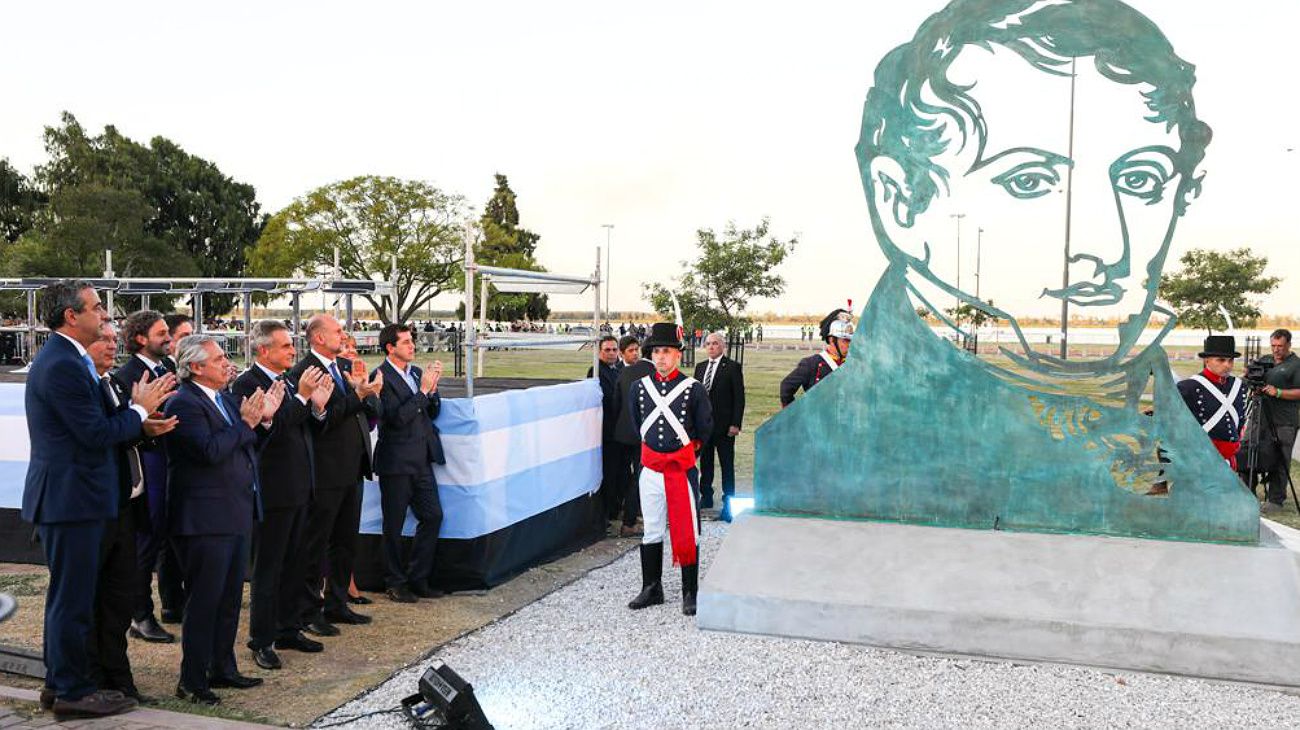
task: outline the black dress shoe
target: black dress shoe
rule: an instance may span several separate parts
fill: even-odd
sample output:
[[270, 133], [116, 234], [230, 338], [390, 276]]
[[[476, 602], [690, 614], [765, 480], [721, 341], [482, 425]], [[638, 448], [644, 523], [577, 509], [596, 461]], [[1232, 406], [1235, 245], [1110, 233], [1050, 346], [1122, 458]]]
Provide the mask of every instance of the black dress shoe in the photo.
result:
[[263, 683], [264, 679], [257, 677], [251, 677], [236, 673], [237, 674], [227, 676], [215, 675], [209, 678], [209, 683], [212, 688], [222, 688], [247, 689], [259, 686]]
[[183, 611], [172, 609], [163, 609], [160, 613], [161, 622], [165, 624], [180, 624], [183, 620]]
[[72, 716], [93, 717], [113, 715], [135, 708], [137, 704], [135, 700], [113, 690], [98, 690], [76, 700], [68, 700], [56, 697], [53, 701], [51, 708], [57, 716]]
[[309, 653], [317, 653], [323, 651], [324, 647], [323, 643], [308, 638], [299, 632], [294, 636], [276, 639], [274, 646], [276, 649], [287, 650], [294, 650]]
[[44, 687], [40, 690], [39, 697], [39, 701], [40, 707], [44, 710], [52, 710], [56, 697], [54, 690], [48, 687]]
[[269, 670], [277, 670], [282, 668], [282, 663], [278, 655], [270, 645], [258, 648], [251, 649], [255, 663], [261, 668]]
[[387, 589], [386, 594], [390, 600], [400, 603], [414, 603], [418, 602], [418, 597], [405, 586], [392, 587]]
[[178, 699], [185, 700], [195, 704], [199, 704], [211, 706], [216, 705], [220, 702], [220, 698], [208, 689], [194, 690], [190, 690], [183, 685], [178, 683], [175, 694]]
[[691, 616], [695, 616], [697, 612], [697, 593], [683, 593], [682, 611], [684, 615]]
[[327, 610], [323, 613], [327, 621], [336, 624], [362, 625], [371, 623], [372, 617], [358, 613], [345, 606], [336, 611], [331, 610]]
[[129, 631], [129, 636], [154, 643], [171, 643], [175, 642], [175, 636], [164, 629], [151, 615], [140, 621], [132, 621]]
[[303, 627], [304, 631], [318, 636], [327, 637], [337, 636], [342, 632], [335, 626], [322, 619], [310, 622]]
[[363, 595], [358, 595], [354, 596], [349, 596], [348, 602], [355, 605], [369, 605], [373, 603], [371, 599]]
[[427, 598], [431, 599], [443, 597], [447, 595], [445, 591], [432, 587], [425, 583], [413, 583], [410, 587], [410, 591], [416, 596], [420, 598]]

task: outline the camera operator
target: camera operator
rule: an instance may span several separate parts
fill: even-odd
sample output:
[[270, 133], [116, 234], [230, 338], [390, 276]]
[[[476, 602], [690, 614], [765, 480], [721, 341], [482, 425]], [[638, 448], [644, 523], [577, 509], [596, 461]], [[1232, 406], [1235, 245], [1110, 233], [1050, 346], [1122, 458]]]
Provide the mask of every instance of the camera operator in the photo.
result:
[[1300, 420], [1300, 359], [1291, 350], [1291, 331], [1279, 328], [1270, 335], [1271, 354], [1259, 358], [1259, 362], [1265, 366], [1264, 387], [1260, 389], [1264, 417], [1267, 421], [1261, 433], [1261, 445], [1266, 445], [1272, 438], [1268, 430], [1269, 423], [1275, 431], [1280, 452], [1280, 463], [1270, 470], [1266, 498], [1260, 510], [1267, 513], [1280, 511], [1286, 498], [1287, 474]]

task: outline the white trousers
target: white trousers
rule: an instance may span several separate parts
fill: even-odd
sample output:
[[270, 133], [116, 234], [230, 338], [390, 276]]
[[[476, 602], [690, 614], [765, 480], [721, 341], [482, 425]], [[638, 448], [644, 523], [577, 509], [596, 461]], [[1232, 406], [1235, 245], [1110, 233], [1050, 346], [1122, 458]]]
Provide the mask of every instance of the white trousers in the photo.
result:
[[[668, 513], [664, 474], [643, 467], [640, 471], [638, 486], [644, 529], [642, 544], [663, 543], [668, 534]], [[687, 472], [687, 482], [690, 493], [691, 522], [696, 546], [699, 542], [698, 489], [698, 470], [693, 468]]]

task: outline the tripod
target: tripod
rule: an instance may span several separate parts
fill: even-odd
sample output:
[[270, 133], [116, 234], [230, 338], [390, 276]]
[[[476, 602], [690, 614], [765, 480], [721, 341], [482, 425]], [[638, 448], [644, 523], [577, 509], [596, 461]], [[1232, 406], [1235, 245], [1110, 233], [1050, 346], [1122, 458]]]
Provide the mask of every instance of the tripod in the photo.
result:
[[1249, 439], [1249, 445], [1246, 456], [1248, 464], [1248, 479], [1247, 484], [1253, 495], [1256, 485], [1257, 467], [1261, 438], [1264, 434], [1259, 431], [1261, 427], [1267, 428], [1267, 435], [1271, 440], [1272, 455], [1277, 468], [1282, 469], [1298, 513], [1300, 513], [1300, 500], [1297, 496], [1295, 486], [1290, 475], [1290, 455], [1283, 454], [1280, 441], [1275, 427], [1269, 414], [1263, 406], [1260, 391], [1257, 387], [1249, 387], [1245, 412], [1245, 426], [1243, 432]]

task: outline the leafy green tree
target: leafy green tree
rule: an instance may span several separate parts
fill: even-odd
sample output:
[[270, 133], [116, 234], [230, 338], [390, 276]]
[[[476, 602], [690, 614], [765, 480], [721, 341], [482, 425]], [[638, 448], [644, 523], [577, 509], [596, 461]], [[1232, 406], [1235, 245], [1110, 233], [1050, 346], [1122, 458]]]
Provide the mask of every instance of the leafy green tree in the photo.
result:
[[1226, 309], [1236, 327], [1253, 327], [1261, 315], [1258, 304], [1250, 299], [1251, 295], [1264, 295], [1273, 291], [1281, 281], [1278, 277], [1264, 276], [1268, 258], [1254, 255], [1249, 248], [1244, 247], [1224, 253], [1203, 249], [1188, 250], [1181, 258], [1182, 267], [1178, 272], [1162, 277], [1158, 293], [1175, 310], [1180, 325], [1206, 329], [1207, 333], [1228, 326], [1219, 307]]
[[33, 227], [36, 215], [48, 202], [48, 197], [33, 186], [30, 180], [11, 166], [7, 159], [0, 158], [0, 252], [5, 244], [16, 242], [21, 235]]
[[[314, 189], [273, 216], [249, 256], [250, 270], [257, 276], [279, 277], [332, 268], [335, 248], [339, 249], [340, 273], [344, 278], [389, 280], [392, 268], [392, 256], [397, 255], [397, 291], [400, 321], [405, 321], [428, 301], [445, 291], [463, 289], [463, 238], [467, 213], [463, 197], [444, 192], [427, 183], [387, 177], [362, 176]], [[390, 323], [392, 308], [390, 296], [366, 296], [384, 323]]]
[[[946, 309], [945, 312], [959, 324], [963, 322], [969, 323], [976, 328], [980, 327], [987, 323], [995, 321], [995, 317], [984, 310], [964, 302], [958, 306]], [[994, 307], [991, 299], [986, 301], [990, 307]], [[925, 315], [922, 309], [918, 309], [918, 313], [922, 313], [923, 319]]]
[[770, 220], [765, 217], [753, 228], [739, 229], [734, 222], [729, 222], [720, 235], [712, 229], [698, 229], [697, 234], [698, 257], [693, 261], [681, 261], [684, 273], [668, 284], [656, 283], [645, 285], [644, 294], [655, 310], [665, 317], [672, 317], [674, 312], [672, 297], [674, 292], [682, 309], [683, 320], [688, 328], [698, 327], [709, 330], [738, 326], [749, 321], [742, 314], [751, 297], [778, 297], [785, 289], [785, 278], [773, 272], [797, 246], [797, 236], [784, 241], [770, 234]]
[[[516, 195], [510, 187], [506, 176], [498, 173], [495, 177], [496, 186], [478, 222], [482, 237], [475, 250], [475, 262], [486, 265], [534, 271], [546, 271], [536, 261], [534, 257], [540, 235], [519, 226], [519, 215], [516, 203]], [[487, 310], [489, 318], [497, 321], [532, 320], [546, 320], [549, 316], [548, 297], [543, 294], [515, 293], [501, 293], [489, 284]]]
[[144, 227], [155, 211], [139, 192], [89, 182], [61, 189], [51, 197], [47, 212], [35, 228], [24, 235], [8, 250], [4, 265], [5, 272], [17, 276], [61, 276], [96, 277], [103, 274], [106, 248], [114, 251], [114, 272], [120, 276], [196, 275], [198, 269], [192, 258], [151, 233]]
[[[266, 220], [252, 186], [234, 181], [210, 162], [190, 154], [165, 137], [154, 137], [147, 147], [128, 138], [110, 125], [98, 136], [89, 135], [73, 115], [64, 112], [60, 126], [46, 128], [44, 137], [49, 161], [37, 169], [37, 181], [53, 197], [63, 190], [80, 189], [93, 185], [137, 193], [149, 207], [149, 214], [142, 222], [143, 233], [186, 255], [191, 263], [159, 274], [235, 277], [244, 275], [246, 251], [258, 240]], [[233, 304], [233, 297], [208, 297], [213, 311], [222, 311]], [[174, 257], [165, 258], [170, 265], [179, 260]]]

